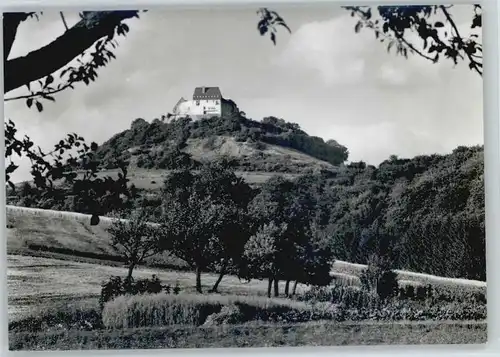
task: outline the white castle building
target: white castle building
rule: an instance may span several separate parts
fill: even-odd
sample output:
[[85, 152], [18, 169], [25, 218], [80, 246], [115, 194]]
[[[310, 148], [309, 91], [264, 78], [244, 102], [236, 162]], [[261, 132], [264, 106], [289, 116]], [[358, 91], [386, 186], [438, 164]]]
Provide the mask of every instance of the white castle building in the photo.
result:
[[229, 114], [237, 109], [236, 105], [231, 101], [225, 100], [222, 96], [220, 89], [217, 87], [206, 87], [196, 87], [193, 94], [192, 100], [188, 100], [181, 98], [174, 107], [172, 112], [171, 119], [183, 117], [189, 117], [195, 120], [204, 118], [219, 117], [223, 115]]

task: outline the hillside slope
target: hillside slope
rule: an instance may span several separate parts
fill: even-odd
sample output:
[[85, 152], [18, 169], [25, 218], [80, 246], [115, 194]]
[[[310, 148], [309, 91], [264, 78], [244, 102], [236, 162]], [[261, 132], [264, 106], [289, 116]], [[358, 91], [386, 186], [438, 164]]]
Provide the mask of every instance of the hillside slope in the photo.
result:
[[193, 121], [188, 118], [174, 120], [167, 123], [157, 119], [150, 123], [142, 119], [133, 120], [130, 129], [117, 134], [100, 146], [98, 152], [98, 158], [103, 167], [113, 170], [117, 158], [130, 162], [131, 169], [173, 169], [187, 165], [194, 168], [202, 162], [216, 160], [224, 157], [231, 160], [235, 170], [242, 171], [293, 173], [300, 174], [308, 171], [333, 170], [347, 159], [348, 153], [346, 148], [333, 140], [326, 142], [321, 138], [310, 136], [298, 126], [273, 117], [265, 118], [260, 123], [237, 115], [227, 118], [216, 118]]

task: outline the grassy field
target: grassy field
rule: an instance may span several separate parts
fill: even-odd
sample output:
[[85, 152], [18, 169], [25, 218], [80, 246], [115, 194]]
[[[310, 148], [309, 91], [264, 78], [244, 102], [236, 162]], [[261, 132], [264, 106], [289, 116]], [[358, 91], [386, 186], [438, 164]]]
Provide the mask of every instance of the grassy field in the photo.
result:
[[[100, 283], [113, 275], [126, 276], [126, 268], [86, 263], [73, 262], [47, 258], [12, 255], [8, 255], [8, 264], [9, 320], [19, 319], [31, 314], [32, 310], [38, 310], [42, 306], [49, 307], [62, 301], [74, 301], [95, 298], [100, 294]], [[195, 281], [195, 275], [189, 272], [173, 271], [168, 271], [146, 268], [139, 268], [133, 273], [136, 278], [151, 278], [152, 274], [156, 274], [164, 284], [174, 285], [178, 283], [185, 293], [194, 291]], [[228, 276], [223, 279], [219, 289], [222, 294], [229, 293], [259, 295], [265, 295], [267, 287], [267, 282], [256, 280], [246, 283], [233, 276]], [[209, 289], [217, 279], [217, 274], [203, 274], [202, 281], [205, 289]], [[306, 289], [306, 286], [299, 286], [298, 289]]]
[[486, 342], [486, 323], [371, 323], [341, 323], [319, 322], [276, 325], [252, 323], [253, 324], [203, 327], [184, 327], [150, 328], [117, 330], [81, 331], [74, 332], [60, 331], [45, 333], [11, 333], [9, 337], [9, 346], [11, 350], [42, 350], [99, 349], [137, 349], [160, 348], [200, 348], [309, 346], [375, 345], [397, 344], [401, 345], [422, 344], [478, 344]]

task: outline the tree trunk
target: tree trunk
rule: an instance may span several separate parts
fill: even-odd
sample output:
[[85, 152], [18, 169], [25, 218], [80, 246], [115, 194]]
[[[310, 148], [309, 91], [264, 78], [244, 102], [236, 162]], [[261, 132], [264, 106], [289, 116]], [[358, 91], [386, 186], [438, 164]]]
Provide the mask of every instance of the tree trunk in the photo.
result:
[[277, 297], [279, 296], [279, 280], [280, 279], [276, 278], [274, 280], [274, 296]]
[[285, 289], [285, 296], [287, 297], [289, 296], [289, 292], [290, 280], [286, 280]]
[[294, 284], [292, 295], [295, 296], [296, 294], [296, 292], [298, 281], [295, 281]]
[[273, 279], [272, 277], [269, 277], [268, 286], [268, 293], [267, 291], [268, 298], [271, 298], [271, 294]]
[[225, 260], [221, 268], [219, 276], [217, 280], [214, 285], [210, 291], [211, 292], [217, 292], [218, 287], [223, 278], [224, 274], [225, 275], [228, 263], [227, 260]]
[[129, 282], [132, 278], [133, 270], [135, 267], [135, 263], [131, 263], [128, 268], [127, 280], [128, 278]]
[[196, 290], [198, 293], [202, 293], [201, 280], [201, 271], [200, 267], [196, 267]]

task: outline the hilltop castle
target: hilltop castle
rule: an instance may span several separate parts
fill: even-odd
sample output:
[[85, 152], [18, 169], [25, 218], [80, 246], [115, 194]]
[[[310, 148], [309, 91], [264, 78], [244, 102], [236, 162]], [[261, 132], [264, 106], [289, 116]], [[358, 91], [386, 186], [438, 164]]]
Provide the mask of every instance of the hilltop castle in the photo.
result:
[[230, 100], [223, 99], [220, 89], [217, 87], [204, 87], [196, 87], [192, 96], [192, 100], [188, 100], [181, 98], [174, 107], [170, 119], [185, 117], [189, 117], [194, 120], [198, 120], [204, 118], [219, 117], [229, 115], [238, 110], [237, 106]]

